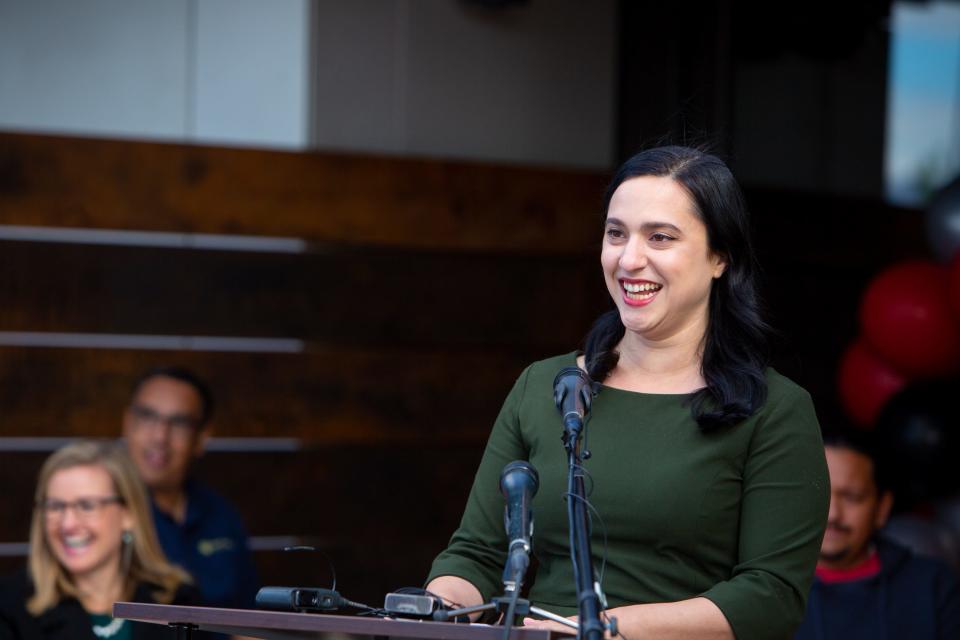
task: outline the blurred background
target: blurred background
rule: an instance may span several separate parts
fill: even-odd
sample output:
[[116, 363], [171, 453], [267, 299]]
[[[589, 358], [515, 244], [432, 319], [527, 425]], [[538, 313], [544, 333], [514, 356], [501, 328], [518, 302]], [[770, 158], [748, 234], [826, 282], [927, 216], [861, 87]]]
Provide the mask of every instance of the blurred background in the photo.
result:
[[[377, 605], [386, 591], [419, 584], [457, 523], [490, 426], [515, 377], [529, 361], [577, 348], [593, 319], [609, 305], [599, 268], [603, 188], [613, 168], [642, 147], [665, 143], [712, 144], [743, 184], [752, 213], [771, 323], [776, 327], [775, 366], [812, 392], [823, 422], [873, 423], [888, 398], [913, 382], [954, 372], [957, 327], [906, 331], [893, 320], [862, 339], [864, 292], [892, 266], [908, 264], [907, 275], [879, 291], [881, 312], [911, 289], [915, 261], [937, 271], [946, 299], [960, 299], [950, 260], [960, 242], [960, 198], [944, 190], [960, 171], [960, 2], [917, 1], [656, 3], [625, 0], [122, 0], [0, 0], [0, 484], [6, 493], [0, 535], [0, 570], [23, 565], [35, 475], [49, 451], [76, 436], [116, 437], [133, 378], [148, 366], [169, 362], [188, 366], [210, 381], [218, 401], [213, 440], [198, 472], [243, 512], [265, 583], [322, 586], [328, 582], [327, 562], [282, 553], [283, 545], [313, 543], [333, 558], [344, 596]], [[942, 358], [925, 368], [884, 354], [884, 345], [909, 345], [922, 336]], [[846, 391], [837, 376], [854, 345], [869, 352], [850, 373]]]

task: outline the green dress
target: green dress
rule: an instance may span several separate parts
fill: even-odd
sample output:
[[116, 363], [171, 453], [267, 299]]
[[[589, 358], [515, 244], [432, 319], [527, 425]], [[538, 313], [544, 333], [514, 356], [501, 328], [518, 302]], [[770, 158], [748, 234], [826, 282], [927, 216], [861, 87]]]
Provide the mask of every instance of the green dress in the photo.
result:
[[[767, 370], [768, 400], [763, 408], [741, 424], [704, 434], [691, 416], [688, 394], [644, 394], [603, 387], [595, 399], [586, 430], [591, 457], [584, 465], [592, 478], [590, 499], [605, 524], [608, 537], [603, 587], [609, 606], [676, 601], [698, 596], [709, 598], [721, 609], [739, 639], [788, 638], [802, 619], [825, 524], [829, 501], [829, 482], [818, 424], [809, 394], [774, 370]], [[504, 500], [498, 489], [502, 466], [516, 459], [528, 459], [539, 472], [539, 490], [533, 502], [534, 526], [533, 550], [538, 564], [530, 595], [531, 603], [564, 616], [577, 614], [569, 547], [566, 505], [567, 456], [561, 442], [562, 426], [553, 398], [553, 380], [559, 369], [576, 364], [574, 353], [534, 363], [522, 373], [507, 398], [491, 432], [460, 526], [447, 547], [434, 561], [429, 579], [443, 575], [460, 576], [476, 586], [486, 600], [503, 592], [501, 580], [507, 542], [503, 522]], [[600, 569], [604, 552], [602, 528], [594, 515], [592, 546], [595, 568]]]

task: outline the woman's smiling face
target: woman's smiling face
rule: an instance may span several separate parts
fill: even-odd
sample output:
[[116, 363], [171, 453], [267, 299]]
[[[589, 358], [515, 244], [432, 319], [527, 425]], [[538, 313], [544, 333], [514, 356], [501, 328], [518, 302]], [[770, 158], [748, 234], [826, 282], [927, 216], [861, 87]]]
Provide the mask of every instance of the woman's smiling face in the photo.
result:
[[44, 503], [46, 540], [54, 555], [67, 572], [75, 578], [103, 571], [119, 571], [122, 531], [132, 527], [132, 518], [124, 505], [119, 502], [112, 479], [106, 469], [98, 465], [82, 465], [59, 470], [50, 477]]
[[709, 248], [706, 228], [697, 213], [693, 202], [683, 186], [670, 177], [644, 176], [624, 180], [610, 199], [605, 226], [601, 262], [608, 290], [619, 310], [621, 320], [626, 329], [651, 340], [663, 340], [682, 334], [703, 336], [707, 327], [711, 283], [723, 273], [726, 262]]

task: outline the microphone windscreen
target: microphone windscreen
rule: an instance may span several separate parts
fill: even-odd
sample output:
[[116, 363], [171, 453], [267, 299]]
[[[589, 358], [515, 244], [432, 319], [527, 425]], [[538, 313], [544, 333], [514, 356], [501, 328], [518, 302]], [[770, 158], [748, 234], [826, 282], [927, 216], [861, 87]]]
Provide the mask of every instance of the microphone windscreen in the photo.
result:
[[503, 468], [500, 478], [500, 490], [504, 496], [508, 496], [517, 490], [527, 489], [531, 497], [536, 494], [539, 484], [539, 477], [535, 468], [528, 461], [518, 460], [509, 463]]

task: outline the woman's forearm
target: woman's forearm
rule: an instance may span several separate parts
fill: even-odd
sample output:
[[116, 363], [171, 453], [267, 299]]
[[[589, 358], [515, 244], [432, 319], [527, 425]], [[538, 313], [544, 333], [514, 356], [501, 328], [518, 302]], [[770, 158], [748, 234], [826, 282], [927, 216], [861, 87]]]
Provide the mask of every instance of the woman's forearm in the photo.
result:
[[[675, 602], [624, 606], [608, 610], [608, 615], [616, 618], [619, 635], [623, 640], [641, 640], [645, 638], [656, 638], [660, 640], [684, 639], [707, 640], [734, 640], [734, 634], [726, 618], [718, 607], [709, 599], [697, 597], [691, 599]], [[554, 622], [526, 618], [524, 622], [525, 626], [551, 629], [567, 633], [572, 630]]]
[[734, 640], [734, 634], [726, 618], [718, 607], [710, 599], [699, 597], [676, 602], [638, 605], [621, 607], [610, 610], [609, 615], [616, 617], [621, 635], [627, 640], [638, 640], [645, 637], [653, 637], [664, 640], [683, 638], [702, 640]]

